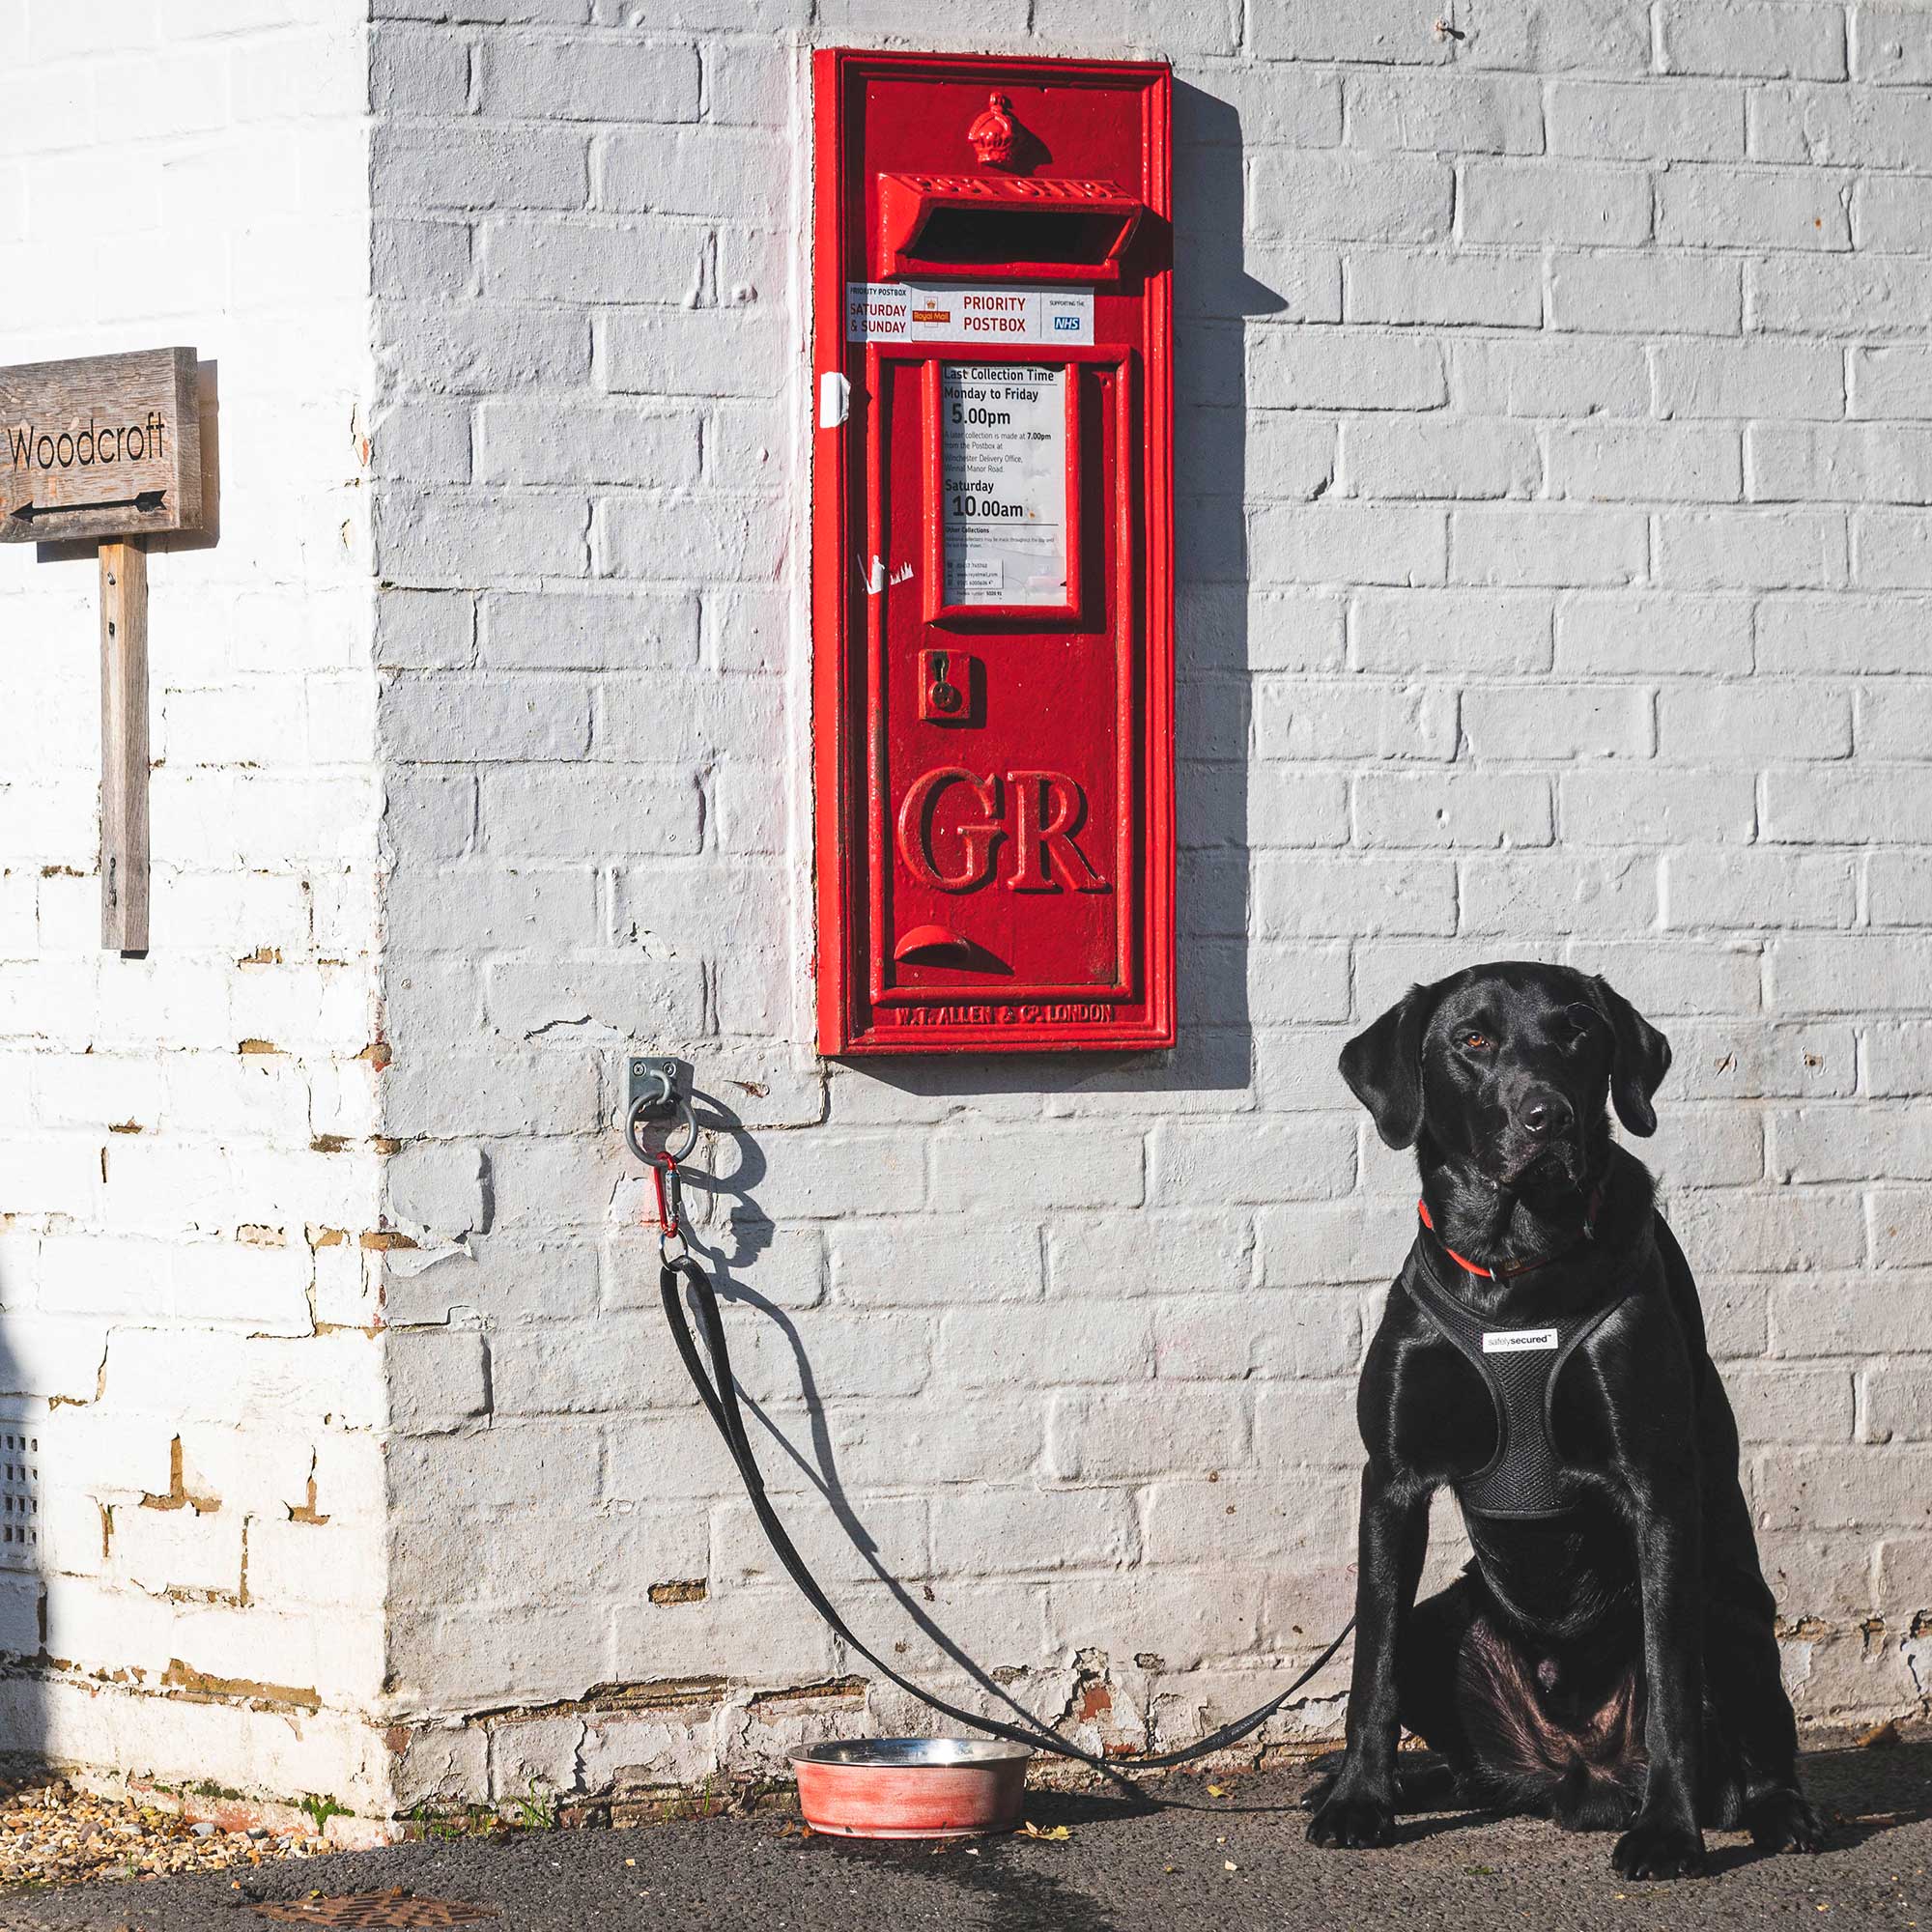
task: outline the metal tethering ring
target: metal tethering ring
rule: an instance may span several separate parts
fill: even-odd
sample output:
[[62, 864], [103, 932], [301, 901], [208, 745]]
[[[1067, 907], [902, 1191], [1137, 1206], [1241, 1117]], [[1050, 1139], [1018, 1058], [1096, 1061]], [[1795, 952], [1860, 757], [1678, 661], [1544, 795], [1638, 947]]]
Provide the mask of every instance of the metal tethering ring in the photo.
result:
[[[660, 1169], [680, 1165], [695, 1150], [699, 1132], [689, 1097], [672, 1091], [667, 1079], [663, 1097], [641, 1096], [632, 1104], [626, 1123], [627, 1141], [633, 1152], [645, 1164]], [[641, 1131], [646, 1122], [662, 1118], [668, 1108], [674, 1122], [682, 1122], [683, 1146], [673, 1147], [677, 1127], [660, 1150], [653, 1151], [644, 1142]]]

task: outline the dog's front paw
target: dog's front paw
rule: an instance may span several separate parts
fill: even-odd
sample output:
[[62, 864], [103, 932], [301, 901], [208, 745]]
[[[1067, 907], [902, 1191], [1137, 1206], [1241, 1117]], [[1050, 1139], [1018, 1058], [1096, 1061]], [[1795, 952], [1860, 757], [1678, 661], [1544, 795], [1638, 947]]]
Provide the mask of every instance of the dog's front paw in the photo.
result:
[[1706, 1869], [1706, 1855], [1701, 1832], [1666, 1820], [1641, 1820], [1619, 1838], [1612, 1852], [1612, 1868], [1626, 1879], [1656, 1879], [1702, 1876]]
[[1815, 1853], [1822, 1849], [1827, 1833], [1816, 1811], [1797, 1789], [1786, 1789], [1773, 1792], [1747, 1808], [1746, 1822], [1757, 1848], [1770, 1852]]
[[1318, 1846], [1333, 1848], [1365, 1848], [1386, 1845], [1394, 1832], [1394, 1806], [1378, 1799], [1340, 1794], [1327, 1797], [1319, 1806], [1306, 1832], [1309, 1842]]

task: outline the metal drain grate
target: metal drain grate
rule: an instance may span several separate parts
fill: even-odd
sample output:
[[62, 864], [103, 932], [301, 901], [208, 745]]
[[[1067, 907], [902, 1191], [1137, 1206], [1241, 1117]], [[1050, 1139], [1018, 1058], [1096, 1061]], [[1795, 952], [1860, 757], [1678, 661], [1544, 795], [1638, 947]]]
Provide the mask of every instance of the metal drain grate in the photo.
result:
[[0, 1566], [14, 1568], [29, 1567], [36, 1561], [38, 1547], [38, 1437], [14, 1429], [0, 1430]]
[[382, 1892], [318, 1897], [256, 1905], [258, 1915], [283, 1922], [339, 1928], [413, 1928], [447, 1927], [498, 1917], [496, 1908], [469, 1903], [417, 1897], [400, 1889]]

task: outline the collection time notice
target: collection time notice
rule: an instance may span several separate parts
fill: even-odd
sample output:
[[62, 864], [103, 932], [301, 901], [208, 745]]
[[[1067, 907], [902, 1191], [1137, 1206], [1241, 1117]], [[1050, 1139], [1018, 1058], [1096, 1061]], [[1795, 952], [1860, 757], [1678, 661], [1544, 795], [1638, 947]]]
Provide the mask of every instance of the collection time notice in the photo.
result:
[[944, 600], [949, 605], [1065, 606], [1068, 601], [1066, 415], [1066, 366], [947, 362], [941, 369], [942, 518], [944, 540]]

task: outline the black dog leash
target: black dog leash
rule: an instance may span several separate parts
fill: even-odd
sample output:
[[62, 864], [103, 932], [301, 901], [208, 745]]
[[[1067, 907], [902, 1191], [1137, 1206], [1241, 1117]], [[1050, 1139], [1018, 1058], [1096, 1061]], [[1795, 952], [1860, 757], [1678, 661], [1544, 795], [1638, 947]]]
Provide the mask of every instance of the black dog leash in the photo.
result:
[[[724, 1441], [769, 1546], [799, 1590], [838, 1637], [895, 1685], [951, 1719], [1008, 1742], [1050, 1752], [1113, 1776], [1127, 1770], [1167, 1770], [1237, 1744], [1278, 1711], [1332, 1660], [1353, 1628], [1353, 1617], [1312, 1665], [1279, 1695], [1190, 1747], [1152, 1757], [1112, 1760], [1085, 1751], [1030, 1718], [1024, 1727], [975, 1715], [936, 1697], [903, 1676], [856, 1637], [810, 1571], [772, 1506], [742, 1419], [717, 1294], [705, 1271], [689, 1252], [662, 1258], [660, 1294], [677, 1350], [703, 1405]], [[711, 1363], [708, 1374], [690, 1328], [679, 1291], [681, 1278], [696, 1303]], [[666, 1220], [674, 1231], [675, 1199]]]

